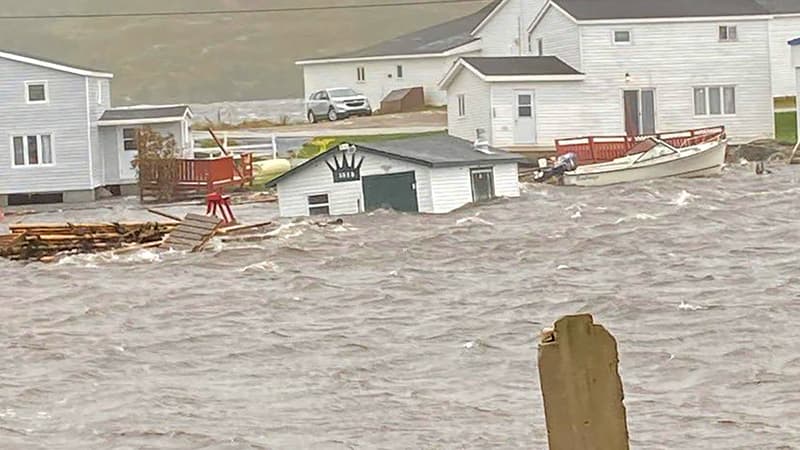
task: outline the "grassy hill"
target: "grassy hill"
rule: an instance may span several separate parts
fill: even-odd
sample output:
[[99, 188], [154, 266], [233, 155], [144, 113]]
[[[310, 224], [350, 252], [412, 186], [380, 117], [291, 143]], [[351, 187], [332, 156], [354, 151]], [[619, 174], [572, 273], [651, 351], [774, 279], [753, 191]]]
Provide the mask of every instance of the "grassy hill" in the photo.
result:
[[[115, 104], [186, 102], [200, 103], [228, 100], [254, 100], [298, 97], [302, 95], [302, 72], [293, 62], [298, 59], [335, 54], [359, 48], [382, 40], [472, 12], [487, 3], [479, 1], [462, 6], [437, 5], [328, 11], [170, 17], [25, 20], [0, 20], [0, 48], [10, 51], [19, 51], [65, 62], [114, 72], [113, 97]], [[4, 15], [35, 14], [124, 12], [267, 8], [343, 4], [337, 0], [54, 0], [0, 0], [0, 10]], [[376, 0], [348, 0], [353, 4], [373, 4]]]

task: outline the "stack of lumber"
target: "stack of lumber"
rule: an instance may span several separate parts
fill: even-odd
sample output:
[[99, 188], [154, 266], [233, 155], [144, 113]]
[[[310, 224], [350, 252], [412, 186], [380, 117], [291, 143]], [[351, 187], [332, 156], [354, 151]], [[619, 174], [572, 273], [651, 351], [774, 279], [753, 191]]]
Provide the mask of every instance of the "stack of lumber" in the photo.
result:
[[176, 223], [138, 222], [123, 223], [75, 224], [16, 224], [8, 225], [12, 234], [0, 237], [0, 256], [14, 260], [34, 260], [49, 261], [57, 255], [75, 253], [92, 253], [117, 249], [129, 245], [146, 244], [163, 240], [164, 236], [175, 228]]

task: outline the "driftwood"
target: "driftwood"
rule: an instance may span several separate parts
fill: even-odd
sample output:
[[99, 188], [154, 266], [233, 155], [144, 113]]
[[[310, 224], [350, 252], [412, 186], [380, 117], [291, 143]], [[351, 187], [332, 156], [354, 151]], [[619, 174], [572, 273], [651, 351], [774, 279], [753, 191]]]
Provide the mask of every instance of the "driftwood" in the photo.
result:
[[179, 217], [160, 211], [152, 208], [148, 208], [147, 211], [153, 214], [161, 216], [180, 223], [181, 219]]

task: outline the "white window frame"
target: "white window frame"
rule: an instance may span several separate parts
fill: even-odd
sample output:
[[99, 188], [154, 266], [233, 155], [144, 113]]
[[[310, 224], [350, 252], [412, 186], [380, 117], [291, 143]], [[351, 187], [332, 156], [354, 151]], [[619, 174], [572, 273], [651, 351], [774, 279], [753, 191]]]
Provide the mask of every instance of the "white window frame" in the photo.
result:
[[466, 113], [466, 98], [465, 94], [457, 94], [457, 110], [458, 118], [465, 118], [467, 114]]
[[[719, 42], [736, 42], [739, 40], [738, 35], [738, 29], [737, 25], [730, 25], [722, 24], [717, 27], [718, 38]], [[722, 35], [722, 30], [725, 29], [726, 36], [723, 40]], [[734, 36], [735, 37], [731, 38], [731, 30], [734, 30]]]
[[[122, 143], [122, 150], [125, 152], [138, 152], [138, 146], [137, 137], [139, 128], [135, 127], [124, 127], [121, 129]], [[125, 130], [129, 129], [134, 131], [134, 138], [125, 138]], [[135, 149], [129, 149], [125, 146], [126, 141], [132, 141], [136, 147]]]
[[[633, 32], [629, 29], [615, 29], [611, 31], [611, 39], [613, 44], [623, 46], [628, 45], [632, 45], [633, 41]], [[628, 41], [618, 41], [616, 38], [618, 33], [627, 33], [628, 37]]]
[[404, 67], [403, 65], [399, 64], [396, 67], [396, 78], [399, 79], [403, 79], [405, 74]]
[[[735, 117], [738, 111], [737, 100], [736, 85], [726, 84], [719, 85], [708, 85], [694, 86], [691, 91], [693, 115], [698, 118], [717, 117]], [[710, 90], [715, 88], [720, 89], [720, 114], [712, 114], [711, 109]], [[695, 91], [698, 89], [704, 89], [705, 109], [705, 114], [697, 114]], [[730, 88], [733, 89], [733, 94], [734, 100], [733, 105], [734, 113], [725, 113], [725, 91]]]
[[537, 38], [537, 55], [540, 56], [544, 56], [544, 39], [542, 38]]
[[366, 74], [365, 67], [363, 66], [358, 66], [356, 69], [357, 73], [357, 77], [356, 81], [359, 83], [365, 83], [366, 81]]
[[98, 79], [97, 81], [96, 79], [97, 97], [97, 104], [102, 106], [103, 102], [103, 85], [102, 80]]
[[[28, 133], [11, 133], [9, 138], [10, 142], [10, 149], [11, 157], [10, 162], [12, 169], [28, 169], [46, 167], [51, 167], [56, 165], [55, 139], [53, 133], [40, 133], [36, 134]], [[30, 164], [28, 150], [28, 138], [36, 136], [37, 142], [37, 156], [39, 161], [42, 161], [42, 136], [48, 136], [50, 140], [50, 163], [44, 163]], [[14, 138], [22, 138], [23, 142], [23, 155], [24, 165], [15, 165], [15, 155]]]
[[[48, 104], [50, 99], [48, 82], [45, 80], [33, 80], [31, 81], [25, 81], [24, 86], [25, 91], [24, 93], [27, 104]], [[30, 87], [35, 85], [43, 85], [45, 98], [44, 100], [30, 100]]]
[[[320, 192], [318, 193], [307, 194], [306, 196], [307, 212], [308, 216], [312, 216], [311, 210], [315, 208], [319, 208], [326, 207], [328, 208], [328, 213], [327, 215], [331, 216], [331, 207], [330, 192]], [[320, 203], [311, 205], [310, 198], [316, 196], [322, 196], [323, 194], [327, 199], [327, 203]]]

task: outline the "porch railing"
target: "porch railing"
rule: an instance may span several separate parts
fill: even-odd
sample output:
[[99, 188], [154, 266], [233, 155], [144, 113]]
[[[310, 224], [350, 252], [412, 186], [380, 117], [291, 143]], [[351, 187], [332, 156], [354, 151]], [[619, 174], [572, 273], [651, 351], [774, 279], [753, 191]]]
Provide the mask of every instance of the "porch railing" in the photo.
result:
[[557, 154], [575, 153], [580, 164], [590, 164], [609, 161], [626, 155], [640, 142], [649, 138], [658, 138], [677, 148], [681, 148], [726, 137], [725, 126], [718, 126], [696, 129], [637, 136], [593, 136], [559, 139], [555, 141]]

